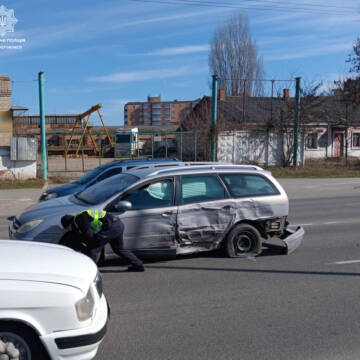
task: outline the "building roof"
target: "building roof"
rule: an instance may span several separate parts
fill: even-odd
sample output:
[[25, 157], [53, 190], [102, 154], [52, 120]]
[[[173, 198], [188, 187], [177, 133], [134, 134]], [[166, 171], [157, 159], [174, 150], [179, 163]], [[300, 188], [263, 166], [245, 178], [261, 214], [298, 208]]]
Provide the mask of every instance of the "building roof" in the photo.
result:
[[10, 109], [10, 110], [15, 111], [27, 111], [30, 110], [26, 107], [18, 105], [12, 105]]
[[[281, 121], [289, 123], [293, 123], [295, 116], [295, 98], [284, 99], [282, 98], [258, 97], [238, 96], [229, 96], [224, 99], [218, 101], [218, 122], [222, 122], [226, 128], [234, 128], [246, 125], [275, 125]], [[360, 106], [353, 103], [343, 101], [339, 96], [316, 96], [316, 97], [301, 98], [301, 116], [303, 124], [314, 123], [330, 123], [334, 125], [360, 123]], [[205, 106], [207, 113], [206, 117], [211, 119], [211, 113], [212, 97], [206, 95], [194, 110], [195, 111], [202, 112], [200, 105]]]

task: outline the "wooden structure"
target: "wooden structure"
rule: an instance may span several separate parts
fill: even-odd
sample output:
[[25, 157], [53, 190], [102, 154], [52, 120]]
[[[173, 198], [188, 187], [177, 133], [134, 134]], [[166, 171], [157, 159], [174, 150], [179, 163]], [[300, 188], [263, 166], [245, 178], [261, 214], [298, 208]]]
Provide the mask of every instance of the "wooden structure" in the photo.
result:
[[72, 130], [69, 142], [65, 149], [65, 156], [67, 156], [71, 146], [72, 140], [78, 129], [81, 129], [81, 136], [74, 156], [77, 157], [81, 148], [83, 144], [83, 140], [86, 133], [88, 134], [91, 140], [95, 154], [100, 154], [100, 150], [93, 136], [92, 131], [92, 126], [89, 125], [90, 118], [93, 113], [97, 112], [100, 119], [107, 138], [111, 147], [114, 147], [114, 143], [110, 136], [107, 128], [104, 123], [100, 110], [103, 104], [98, 104], [93, 106], [88, 110], [83, 113], [78, 115], [75, 122], [75, 125]]

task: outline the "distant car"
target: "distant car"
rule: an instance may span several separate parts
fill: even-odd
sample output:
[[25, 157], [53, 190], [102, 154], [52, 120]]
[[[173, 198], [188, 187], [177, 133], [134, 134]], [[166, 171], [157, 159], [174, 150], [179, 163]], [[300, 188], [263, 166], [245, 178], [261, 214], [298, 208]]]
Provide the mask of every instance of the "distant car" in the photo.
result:
[[18, 217], [14, 218], [9, 228], [10, 238], [58, 243], [64, 234], [60, 224], [61, 217], [65, 214], [75, 214], [86, 209], [106, 210], [123, 221], [125, 227], [123, 244], [126, 249], [130, 249], [141, 255], [185, 254], [224, 248], [228, 256], [233, 257], [256, 255], [261, 252], [262, 242], [276, 236], [284, 242], [286, 252], [291, 252], [299, 246], [304, 236], [304, 231], [301, 227], [293, 231], [288, 228], [289, 201], [285, 192], [279, 183], [269, 173], [256, 166], [224, 165], [209, 164], [200, 166], [193, 165], [159, 169], [151, 168], [134, 170], [114, 176], [75, 195], [36, 204], [30, 207]]
[[0, 359], [39, 360], [59, 359], [78, 360], [93, 359], [106, 332], [108, 313], [108, 306], [103, 292], [101, 276], [95, 264], [87, 257], [68, 248], [59, 245], [31, 242], [23, 242], [0, 240], [0, 252], [1, 256], [0, 277]]
[[43, 201], [68, 195], [77, 193], [86, 189], [96, 183], [115, 175], [119, 174], [137, 166], [161, 163], [167, 163], [174, 162], [180, 163], [180, 161], [175, 159], [162, 158], [160, 159], [147, 159], [125, 160], [113, 161], [95, 168], [79, 179], [69, 184], [59, 186], [46, 190], [40, 197], [39, 201]]

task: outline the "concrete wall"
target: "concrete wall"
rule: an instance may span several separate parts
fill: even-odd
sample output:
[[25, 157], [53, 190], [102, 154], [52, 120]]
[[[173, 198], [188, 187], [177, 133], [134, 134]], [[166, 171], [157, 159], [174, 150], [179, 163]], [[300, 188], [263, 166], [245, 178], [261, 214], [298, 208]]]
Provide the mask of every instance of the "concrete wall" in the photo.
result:
[[244, 130], [242, 131], [223, 132], [218, 135], [217, 155], [218, 161], [229, 162], [236, 164], [256, 163], [262, 165], [272, 165], [281, 166], [283, 163], [283, 145], [284, 147], [282, 136], [274, 132], [263, 130]]
[[22, 180], [31, 179], [36, 177], [36, 161], [10, 161], [10, 148], [5, 146], [0, 146], [0, 179], [6, 179], [13, 180], [17, 179]]

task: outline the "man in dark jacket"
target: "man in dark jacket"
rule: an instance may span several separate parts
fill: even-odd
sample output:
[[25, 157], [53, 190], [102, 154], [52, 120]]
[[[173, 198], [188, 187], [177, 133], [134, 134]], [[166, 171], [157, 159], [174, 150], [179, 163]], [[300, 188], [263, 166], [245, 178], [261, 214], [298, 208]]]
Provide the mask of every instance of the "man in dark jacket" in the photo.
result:
[[135, 256], [130, 250], [123, 249], [123, 236], [124, 226], [120, 219], [114, 217], [105, 211], [91, 210], [86, 210], [79, 213], [74, 216], [70, 215], [64, 215], [61, 219], [62, 225], [68, 232], [61, 243], [74, 249], [75, 250], [83, 252], [96, 262], [99, 260], [101, 252], [106, 244], [109, 243], [116, 254], [126, 259], [131, 264], [128, 268], [128, 271], [145, 271], [142, 261]]

